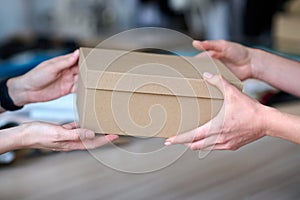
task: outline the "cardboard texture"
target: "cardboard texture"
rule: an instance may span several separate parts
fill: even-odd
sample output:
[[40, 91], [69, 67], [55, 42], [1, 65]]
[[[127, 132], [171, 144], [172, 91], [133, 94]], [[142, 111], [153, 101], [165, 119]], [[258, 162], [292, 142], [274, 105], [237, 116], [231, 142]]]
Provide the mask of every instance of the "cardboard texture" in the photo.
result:
[[203, 72], [210, 72], [216, 74], [221, 74], [230, 82], [238, 88], [242, 90], [242, 84], [220, 61], [209, 58], [197, 58], [145, 53], [103, 49], [96, 49], [80, 48], [80, 71], [77, 94], [77, 107], [79, 119], [81, 127], [90, 129], [98, 133], [126, 135], [148, 137], [170, 137], [193, 129], [204, 124], [215, 116], [219, 111], [223, 103], [223, 95], [218, 89], [206, 83], [202, 77]]

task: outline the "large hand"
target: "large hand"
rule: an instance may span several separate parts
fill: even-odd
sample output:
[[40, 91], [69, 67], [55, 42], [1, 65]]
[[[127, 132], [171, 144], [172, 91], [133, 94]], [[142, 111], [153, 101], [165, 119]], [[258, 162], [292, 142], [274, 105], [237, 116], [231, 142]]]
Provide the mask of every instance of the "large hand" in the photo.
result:
[[252, 49], [246, 47], [239, 44], [222, 40], [217, 40], [215, 41], [204, 41], [202, 42], [198, 41], [194, 41], [193, 44], [194, 47], [199, 50], [206, 50], [206, 51], [197, 55], [198, 56], [203, 56], [207, 55], [220, 60], [240, 79], [243, 80], [253, 77], [253, 69], [251, 61], [253, 52]]
[[7, 84], [9, 89], [9, 93], [13, 100], [16, 105], [21, 106], [27, 103], [39, 102], [43, 102], [55, 99], [75, 91], [74, 84], [78, 77], [78, 61], [79, 53], [77, 49], [76, 51], [70, 54], [54, 58], [49, 60], [42, 63], [32, 70], [25, 74], [19, 77], [13, 78], [8, 80]]
[[40, 122], [33, 122], [21, 125], [23, 135], [22, 136], [22, 148], [28, 148], [47, 149], [57, 151], [67, 151], [78, 150], [93, 149], [101, 146], [114, 140], [118, 138], [118, 135], [95, 136], [95, 133], [87, 129], [77, 128], [76, 123], [67, 124], [62, 126], [56, 125]]
[[192, 150], [203, 149], [226, 150], [235, 150], [264, 136], [265, 136], [264, 122], [265, 122], [264, 118], [268, 108], [260, 104], [256, 101], [245, 95], [220, 76], [204, 73], [204, 77], [208, 83], [214, 85], [224, 93], [224, 102], [222, 108], [215, 118], [205, 124], [204, 125], [189, 132], [167, 139], [165, 145], [177, 144], [187, 144]]

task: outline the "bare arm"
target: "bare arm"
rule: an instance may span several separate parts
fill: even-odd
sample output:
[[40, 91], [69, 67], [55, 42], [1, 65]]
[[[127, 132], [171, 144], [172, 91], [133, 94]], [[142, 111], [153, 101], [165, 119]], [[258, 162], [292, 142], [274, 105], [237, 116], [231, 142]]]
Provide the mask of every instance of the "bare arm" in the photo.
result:
[[207, 55], [221, 60], [236, 76], [242, 80], [249, 78], [255, 78], [264, 81], [277, 88], [300, 97], [300, 81], [298, 81], [300, 74], [300, 63], [295, 61], [290, 60], [267, 52], [262, 50], [246, 47], [239, 44], [227, 41], [221, 40], [215, 41], [202, 41], [204, 42], [196, 41], [193, 42], [194, 47], [200, 50], [205, 50], [207, 51], [198, 55], [199, 56], [203, 56]]
[[202, 126], [183, 134], [167, 139], [165, 145], [178, 144], [185, 144], [193, 150], [203, 149], [208, 150], [235, 150], [247, 144], [266, 136], [278, 137], [300, 144], [300, 117], [283, 113], [273, 108], [265, 106], [244, 94], [230, 84], [220, 76], [213, 75], [215, 76], [204, 76], [207, 81], [222, 91], [224, 95], [224, 103], [220, 111], [216, 117]]
[[12, 128], [0, 130], [0, 154], [8, 151], [26, 148], [47, 149], [57, 151], [67, 151], [78, 150], [93, 149], [101, 146], [114, 140], [119, 137], [116, 135], [96, 136], [94, 132], [86, 129], [78, 128], [75, 123], [63, 125], [63, 126], [40, 122], [33, 122], [31, 123], [25, 123], [19, 126]]
[[300, 80], [299, 82], [300, 74], [300, 63], [295, 61], [291, 60], [257, 49], [251, 49], [253, 56], [251, 60], [252, 66], [254, 72], [254, 78], [264, 81], [275, 87], [279, 89], [295, 95], [300, 97]]

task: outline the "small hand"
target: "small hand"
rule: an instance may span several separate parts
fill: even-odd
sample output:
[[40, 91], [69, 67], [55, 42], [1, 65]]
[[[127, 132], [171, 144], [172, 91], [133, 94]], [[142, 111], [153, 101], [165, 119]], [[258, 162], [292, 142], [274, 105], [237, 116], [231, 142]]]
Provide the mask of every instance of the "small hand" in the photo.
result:
[[177, 144], [186, 144], [190, 149], [195, 150], [201, 149], [208, 150], [235, 150], [245, 145], [265, 136], [264, 127], [264, 113], [265, 107], [249, 97], [242, 93], [220, 76], [204, 73], [204, 77], [207, 82], [217, 87], [224, 94], [224, 102], [222, 108], [215, 118], [205, 124], [204, 125], [186, 133], [173, 137], [167, 139], [165, 143], [166, 145]]
[[252, 49], [249, 48], [236, 43], [226, 41], [222, 40], [218, 40], [214, 41], [204, 41], [202, 42], [198, 41], [194, 41], [193, 44], [194, 47], [199, 50], [205, 50], [205, 52], [203, 52], [197, 55], [198, 57], [203, 56], [210, 56], [217, 59], [221, 60], [239, 79], [244, 80], [253, 77], [253, 69], [251, 61], [252, 57]]
[[9, 93], [12, 98], [16, 106], [21, 106], [27, 103], [39, 102], [43, 102], [51, 100], [58, 98], [75, 91], [75, 83], [78, 78], [78, 63], [79, 53], [77, 49], [76, 51], [70, 54], [54, 58], [44, 62], [40, 64], [36, 67], [22, 76], [14, 78], [8, 80], [7, 84], [9, 89]]
[[25, 123], [20, 127], [24, 133], [22, 139], [22, 147], [28, 148], [47, 149], [57, 151], [68, 151], [77, 150], [94, 149], [112, 141], [118, 138], [118, 136], [114, 135], [96, 136], [94, 132], [86, 129], [78, 128], [76, 123], [66, 124], [62, 126], [47, 123], [39, 122], [32, 122], [30, 123]]

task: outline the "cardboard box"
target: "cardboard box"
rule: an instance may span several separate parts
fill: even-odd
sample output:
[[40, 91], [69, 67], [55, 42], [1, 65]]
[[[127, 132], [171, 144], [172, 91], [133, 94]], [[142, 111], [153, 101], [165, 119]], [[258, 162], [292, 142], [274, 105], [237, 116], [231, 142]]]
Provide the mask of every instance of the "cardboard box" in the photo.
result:
[[81, 48], [79, 64], [80, 66], [80, 74], [78, 82], [77, 103], [78, 114], [81, 127], [90, 129], [98, 133], [110, 133], [124, 135], [151, 137], [169, 137], [195, 128], [207, 122], [217, 114], [223, 103], [223, 95], [218, 89], [208, 84], [202, 79], [202, 75], [205, 71], [217, 74], [221, 74], [229, 81], [241, 90], [242, 84], [220, 61], [207, 58], [197, 58], [134, 52], [128, 52], [116, 50], [95, 49]]

